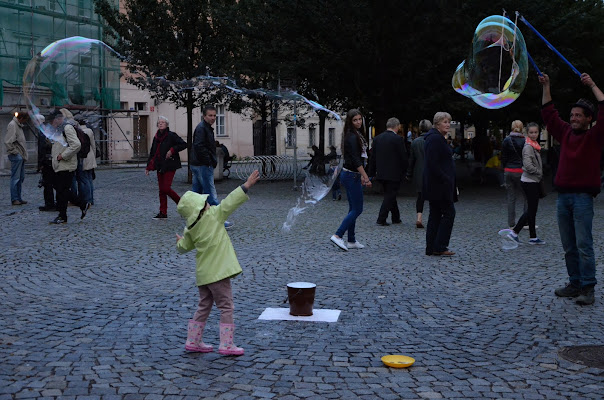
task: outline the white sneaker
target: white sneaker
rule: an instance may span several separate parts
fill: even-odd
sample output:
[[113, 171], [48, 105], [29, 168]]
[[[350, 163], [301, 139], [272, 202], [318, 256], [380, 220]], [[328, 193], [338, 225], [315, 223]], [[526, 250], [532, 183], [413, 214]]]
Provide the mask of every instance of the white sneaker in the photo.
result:
[[362, 244], [357, 241], [353, 242], [355, 243], [349, 242], [347, 242], [347, 248], [350, 249], [361, 249], [365, 247], [366, 246]]
[[348, 249], [345, 243], [342, 238], [338, 238], [337, 236], [333, 235], [332, 235], [330, 239], [334, 244], [340, 248], [345, 251], [348, 251]]

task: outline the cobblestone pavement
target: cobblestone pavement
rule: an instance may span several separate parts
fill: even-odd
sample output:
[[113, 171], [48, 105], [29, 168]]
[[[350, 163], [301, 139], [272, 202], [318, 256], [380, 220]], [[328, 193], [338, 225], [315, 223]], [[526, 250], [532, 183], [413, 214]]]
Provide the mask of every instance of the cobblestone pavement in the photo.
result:
[[[24, 186], [25, 206], [10, 206], [8, 177], [0, 177], [0, 400], [30, 398], [97, 399], [254, 399], [258, 398], [465, 399], [602, 399], [604, 395], [604, 371], [561, 360], [557, 352], [566, 345], [604, 345], [604, 299], [598, 285], [595, 305], [581, 308], [571, 300], [556, 298], [552, 290], [567, 280], [555, 217], [555, 193], [542, 200], [538, 214], [539, 236], [548, 242], [545, 246], [523, 245], [512, 251], [501, 251], [497, 230], [505, 226], [506, 216], [503, 189], [466, 187], [462, 190], [451, 245], [457, 255], [450, 259], [424, 256], [424, 231], [414, 228], [414, 197], [399, 198], [404, 224], [384, 227], [375, 224], [381, 197], [366, 194], [364, 212], [357, 223], [358, 239], [368, 247], [343, 253], [328, 241], [347, 211], [347, 203], [325, 200], [303, 214], [289, 234], [279, 230], [297, 195], [290, 182], [261, 182], [251, 190], [251, 199], [231, 217], [236, 226], [229, 232], [245, 273], [233, 280], [237, 344], [245, 348], [244, 357], [226, 357], [216, 354], [185, 353], [186, 323], [196, 309], [197, 294], [194, 284], [194, 254], [177, 255], [174, 236], [185, 226], [170, 201], [167, 221], [152, 221], [158, 209], [156, 178], [144, 176], [143, 169], [98, 170], [94, 206], [82, 221], [77, 208], [69, 208], [69, 224], [57, 226], [47, 224], [56, 214], [38, 212], [42, 196], [35, 175], [27, 175]], [[284, 307], [287, 282], [308, 281], [318, 284], [314, 307], [343, 310], [337, 323], [257, 320], [266, 307]], [[602, 195], [596, 199], [595, 233], [598, 280], [604, 282], [602, 259], [604, 240], [604, 204]], [[407, 354], [417, 359], [409, 369], [389, 369], [379, 359], [385, 354]], [[218, 346], [218, 312], [213, 310], [203, 339]], [[188, 190], [183, 169], [178, 172], [174, 187], [181, 194]], [[231, 180], [217, 184], [220, 199], [240, 182]]]

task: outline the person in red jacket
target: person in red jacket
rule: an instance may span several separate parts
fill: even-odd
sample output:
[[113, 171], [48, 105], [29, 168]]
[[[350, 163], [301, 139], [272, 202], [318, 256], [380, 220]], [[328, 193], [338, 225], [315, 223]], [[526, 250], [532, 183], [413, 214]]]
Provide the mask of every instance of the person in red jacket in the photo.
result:
[[597, 283], [595, 275], [595, 260], [593, 247], [592, 226], [594, 212], [593, 199], [600, 191], [600, 165], [601, 150], [604, 144], [604, 94], [597, 86], [589, 75], [584, 73], [581, 77], [581, 82], [590, 88], [599, 103], [596, 125], [590, 128], [595, 112], [593, 105], [585, 99], [581, 99], [571, 107], [570, 124], [562, 120], [552, 102], [549, 76], [544, 74], [538, 78], [543, 87], [542, 108], [542, 117], [550, 134], [561, 144], [559, 165], [554, 182], [559, 194], [557, 201], [557, 216], [560, 235], [565, 254], [565, 259], [569, 280], [567, 286], [555, 289], [555, 294], [560, 297], [575, 297], [578, 304], [585, 305], [594, 304], [594, 287]]

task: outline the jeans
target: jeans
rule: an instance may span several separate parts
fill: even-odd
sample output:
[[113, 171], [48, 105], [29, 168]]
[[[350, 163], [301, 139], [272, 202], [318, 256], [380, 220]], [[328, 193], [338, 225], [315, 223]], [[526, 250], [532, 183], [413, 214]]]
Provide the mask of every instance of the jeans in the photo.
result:
[[81, 173], [83, 170], [83, 160], [79, 159], [78, 158], [77, 168], [75, 172], [73, 177], [71, 189], [72, 193], [79, 197], [82, 197], [80, 192], [79, 191], [79, 185]]
[[191, 165], [190, 167], [192, 174], [192, 190], [197, 193], [202, 194], [209, 194], [207, 201], [212, 206], [218, 205], [217, 194], [214, 183], [214, 168], [210, 166], [195, 166]]
[[446, 200], [442, 200], [438, 201], [429, 201], [429, 206], [430, 206], [428, 223], [426, 233], [426, 254], [430, 254], [433, 252], [443, 252], [448, 250], [449, 243], [455, 217], [456, 213], [454, 203]]
[[93, 203], [93, 180], [92, 178], [93, 172], [92, 168], [91, 170], [84, 170], [80, 171], [78, 179], [78, 192], [80, 199], [84, 202]]
[[355, 233], [355, 226], [356, 220], [363, 210], [363, 190], [361, 182], [361, 174], [343, 170], [340, 174], [340, 181], [342, 185], [346, 189], [347, 197], [349, 204], [349, 212], [342, 222], [335, 234], [342, 239], [344, 233], [348, 231], [348, 242], [352, 243], [356, 242]]
[[524, 207], [523, 209], [526, 213], [528, 207], [524, 193], [521, 184], [521, 179], [522, 173], [508, 172], [506, 171], [504, 174], [507, 193], [508, 219], [508, 226], [511, 227], [515, 226], [516, 222], [515, 218], [516, 200], [516, 195], [519, 191], [521, 193], [524, 200]]
[[10, 187], [11, 201], [22, 201], [21, 193], [22, 191], [22, 184], [24, 180], [25, 174], [24, 161], [23, 157], [19, 154], [9, 154], [8, 157], [11, 163], [11, 170]]
[[557, 214], [558, 224], [561, 240], [565, 254], [565, 260], [570, 283], [582, 287], [596, 284], [595, 269], [595, 260], [593, 246], [592, 229], [592, 225], [594, 213], [593, 206], [593, 198], [590, 194], [584, 193], [559, 193], [557, 200]]

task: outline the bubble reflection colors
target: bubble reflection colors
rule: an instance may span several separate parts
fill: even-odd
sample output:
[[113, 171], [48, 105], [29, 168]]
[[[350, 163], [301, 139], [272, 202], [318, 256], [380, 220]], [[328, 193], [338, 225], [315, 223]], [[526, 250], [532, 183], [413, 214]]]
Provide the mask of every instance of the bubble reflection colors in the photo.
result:
[[522, 34], [516, 25], [508, 18], [501, 16], [490, 16], [481, 21], [475, 31], [472, 43], [472, 48], [467, 59], [458, 66], [452, 78], [452, 85], [455, 91], [471, 99], [477, 104], [488, 109], [497, 109], [507, 106], [516, 100], [524, 89], [528, 75], [528, 65], [526, 45]]
[[[101, 107], [110, 108], [119, 108], [119, 99], [120, 55], [102, 41], [83, 37], [71, 37], [51, 43], [28, 62], [23, 77], [23, 90], [26, 104], [33, 124], [48, 138], [65, 144], [61, 128], [53, 125], [43, 117], [39, 107], [44, 106], [59, 108], [70, 108], [74, 114], [77, 109], [93, 110]], [[87, 111], [92, 123], [99, 123], [98, 113]]]
[[340, 164], [332, 169], [325, 175], [321, 176], [307, 172], [306, 170], [306, 176], [301, 188], [302, 192], [300, 196], [297, 200], [296, 205], [289, 210], [286, 220], [283, 224], [282, 229], [283, 232], [290, 232], [299, 215], [305, 212], [310, 207], [315, 205], [329, 193], [341, 170], [342, 161]]

